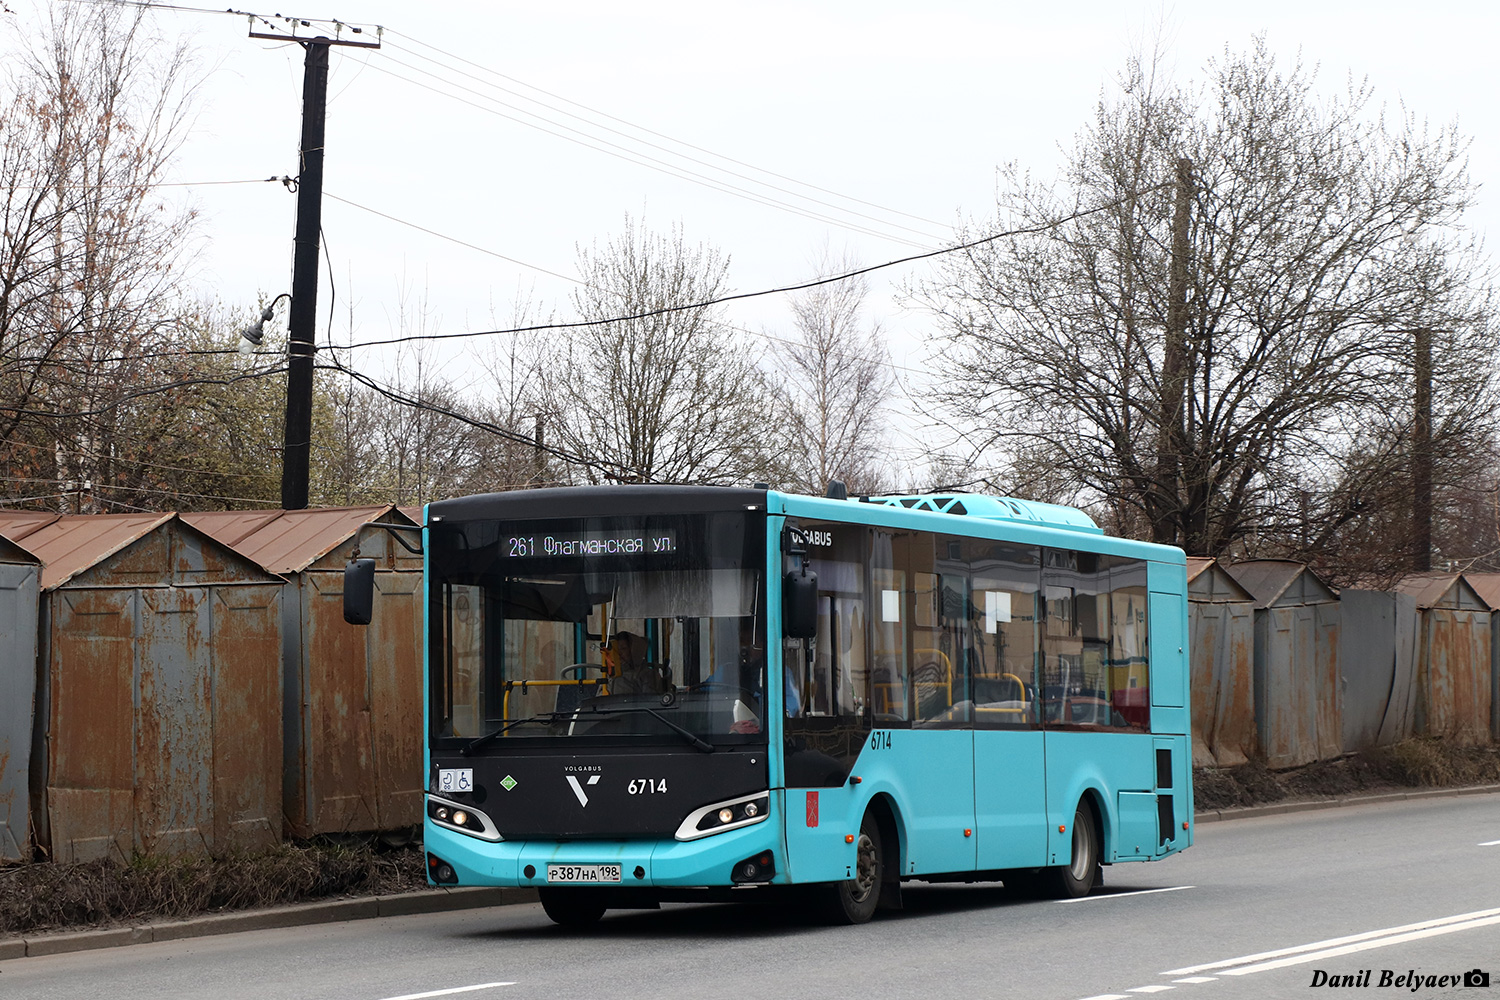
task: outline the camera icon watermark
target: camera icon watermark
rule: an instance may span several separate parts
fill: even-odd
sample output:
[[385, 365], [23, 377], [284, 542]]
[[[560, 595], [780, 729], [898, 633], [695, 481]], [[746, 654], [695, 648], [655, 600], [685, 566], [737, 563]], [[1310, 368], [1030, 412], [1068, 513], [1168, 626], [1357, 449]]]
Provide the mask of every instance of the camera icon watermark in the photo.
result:
[[1491, 976], [1489, 972], [1476, 968], [1471, 971], [1464, 973], [1463, 980], [1463, 986], [1468, 987], [1476, 987], [1489, 988], [1491, 985]]

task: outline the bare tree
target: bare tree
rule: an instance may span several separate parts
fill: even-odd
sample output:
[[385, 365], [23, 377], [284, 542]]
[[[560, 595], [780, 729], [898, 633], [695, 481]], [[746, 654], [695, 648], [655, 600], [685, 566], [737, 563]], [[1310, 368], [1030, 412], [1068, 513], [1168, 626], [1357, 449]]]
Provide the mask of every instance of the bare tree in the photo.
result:
[[[1357, 480], [1387, 481], [1404, 473], [1400, 425], [1382, 425], [1382, 416], [1412, 412], [1412, 329], [1433, 329], [1434, 351], [1476, 377], [1438, 387], [1446, 400], [1439, 447], [1486, 439], [1493, 411], [1493, 388], [1487, 375], [1494, 344], [1485, 312], [1487, 276], [1458, 227], [1474, 193], [1465, 169], [1465, 141], [1450, 128], [1431, 133], [1410, 114], [1387, 118], [1363, 83], [1326, 102], [1313, 94], [1314, 74], [1299, 64], [1279, 67], [1259, 37], [1248, 50], [1212, 62], [1202, 90], [1165, 86], [1139, 58], [1128, 65], [1117, 102], [1101, 101], [1095, 123], [1082, 132], [1060, 185], [1043, 185], [1011, 166], [1000, 205], [999, 226], [1045, 231], [977, 245], [916, 291], [943, 322], [939, 361], [951, 376], [949, 411], [967, 416], [973, 439], [1004, 454], [1022, 450], [1076, 484], [1073, 501], [1100, 504], [1121, 522], [1201, 554], [1217, 554], [1238, 543], [1312, 535], [1359, 516], [1349, 491]], [[1447, 278], [1427, 280], [1435, 260]]]
[[109, 484], [118, 475], [117, 458], [138, 444], [122, 434], [122, 413], [136, 395], [166, 381], [156, 362], [183, 316], [181, 278], [192, 247], [193, 212], [167, 207], [156, 189], [188, 129], [193, 90], [187, 48], [166, 46], [150, 32], [146, 13], [102, 6], [64, 5], [49, 7], [49, 23], [30, 52], [15, 55], [0, 98], [0, 352], [0, 423], [7, 467], [82, 498], [82, 484]]
[[463, 484], [474, 464], [475, 427], [468, 420], [469, 406], [460, 387], [441, 374], [441, 367], [422, 340], [436, 329], [440, 319], [430, 306], [425, 289], [416, 294], [404, 278], [399, 284], [393, 325], [400, 336], [415, 338], [415, 346], [403, 345], [391, 366], [392, 376], [372, 384], [386, 390], [363, 394], [363, 407], [374, 414], [373, 467], [367, 475], [373, 485], [377, 484], [387, 502], [415, 504], [468, 492]]
[[[533, 332], [499, 334], [479, 361], [490, 379], [477, 405], [487, 424], [505, 430], [509, 435], [490, 433], [480, 437], [477, 470], [484, 481], [475, 483], [476, 491], [559, 485], [567, 481], [567, 467], [550, 447], [557, 415], [550, 412], [541, 387], [545, 353], [545, 334]], [[532, 298], [518, 289], [505, 324], [511, 331], [543, 325], [552, 321], [552, 314], [544, 314]]]
[[[880, 456], [889, 446], [885, 410], [896, 389], [896, 381], [879, 323], [865, 324], [861, 313], [869, 291], [867, 281], [859, 277], [808, 288], [791, 299], [795, 339], [773, 343], [772, 360], [782, 377], [778, 392], [790, 420], [788, 486], [817, 495], [834, 479], [843, 481], [852, 492], [867, 494], [891, 491], [895, 476]], [[835, 260], [825, 250], [817, 271], [823, 275], [852, 272], [859, 266], [847, 254]]]
[[710, 246], [689, 246], [678, 228], [665, 236], [640, 228], [627, 217], [623, 233], [603, 244], [579, 249], [579, 270], [586, 284], [574, 295], [574, 309], [589, 325], [571, 330], [543, 364], [541, 383], [546, 413], [554, 414], [559, 448], [585, 461], [574, 469], [586, 481], [658, 482], [728, 484], [766, 477], [771, 466], [770, 393], [753, 351], [737, 342], [715, 308], [680, 308], [713, 299], [726, 292], [728, 261]]

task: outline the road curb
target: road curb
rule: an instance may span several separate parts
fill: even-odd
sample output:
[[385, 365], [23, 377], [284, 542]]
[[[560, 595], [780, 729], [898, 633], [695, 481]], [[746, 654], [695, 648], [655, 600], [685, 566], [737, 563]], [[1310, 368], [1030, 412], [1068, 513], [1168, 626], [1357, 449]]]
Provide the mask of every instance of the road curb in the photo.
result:
[[429, 890], [383, 896], [330, 900], [265, 909], [235, 912], [98, 930], [55, 933], [0, 940], [0, 960], [44, 956], [154, 942], [169, 941], [254, 930], [285, 928], [370, 918], [409, 915], [535, 902], [538, 894], [531, 889], [477, 887], [445, 890]]
[[1195, 813], [1194, 822], [1199, 824], [1260, 817], [1393, 801], [1500, 793], [1500, 784], [1449, 789], [1428, 789], [1360, 796], [1347, 796], [1330, 799], [1283, 803], [1261, 806], [1202, 811]]

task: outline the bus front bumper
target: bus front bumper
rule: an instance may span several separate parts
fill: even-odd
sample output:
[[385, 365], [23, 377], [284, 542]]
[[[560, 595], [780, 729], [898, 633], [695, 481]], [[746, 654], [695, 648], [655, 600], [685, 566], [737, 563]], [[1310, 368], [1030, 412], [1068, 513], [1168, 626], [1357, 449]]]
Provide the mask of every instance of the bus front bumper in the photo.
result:
[[[785, 851], [779, 824], [770, 817], [764, 822], [687, 842], [671, 840], [485, 841], [428, 823], [424, 827], [424, 845], [427, 853], [452, 867], [457, 885], [480, 886], [535, 887], [560, 884], [549, 880], [549, 866], [584, 868], [619, 865], [620, 882], [583, 882], [597, 888], [706, 887], [786, 883]], [[745, 878], [745, 862], [755, 865], [754, 876]]]

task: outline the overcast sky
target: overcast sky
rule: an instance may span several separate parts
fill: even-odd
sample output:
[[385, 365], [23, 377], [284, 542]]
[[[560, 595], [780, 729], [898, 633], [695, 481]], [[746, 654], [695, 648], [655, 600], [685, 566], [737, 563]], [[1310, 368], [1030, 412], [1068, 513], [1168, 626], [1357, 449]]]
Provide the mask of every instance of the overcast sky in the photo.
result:
[[[1163, 34], [1176, 80], [1202, 79], [1205, 60], [1262, 32], [1280, 58], [1318, 64], [1324, 91], [1340, 90], [1349, 74], [1369, 78], [1378, 99], [1472, 135], [1471, 172], [1484, 187], [1472, 223], [1483, 232], [1496, 230], [1495, 182], [1500, 169], [1493, 48], [1500, 22], [1493, 3], [1439, 3], [1420, 16], [1409, 3], [1279, 2], [1164, 5], [1134, 0], [1064, 3], [658, 3], [411, 3], [321, 0], [304, 11], [294, 1], [279, 12], [386, 27], [380, 51], [338, 47], [332, 52], [323, 223], [331, 269], [325, 260], [318, 341], [328, 336], [329, 275], [338, 289], [332, 339], [354, 341], [392, 335], [404, 284], [409, 309], [426, 299], [429, 329], [451, 331], [508, 325], [517, 293], [565, 313], [579, 245], [609, 239], [629, 212], [655, 230], [680, 224], [689, 242], [710, 241], [730, 257], [734, 290], [749, 291], [805, 280], [824, 245], [871, 265], [942, 245], [954, 223], [993, 215], [997, 164], [1014, 160], [1049, 178], [1132, 50]], [[182, 154], [177, 180], [203, 182], [295, 175], [303, 56], [300, 46], [247, 38], [247, 17], [164, 10], [154, 15], [163, 34], [190, 38], [206, 72], [197, 128]], [[198, 274], [205, 293], [248, 309], [258, 295], [289, 291], [295, 198], [277, 183], [186, 188], [203, 215], [204, 248]], [[869, 300], [870, 316], [886, 325], [898, 362], [920, 369], [926, 316], [903, 310], [891, 292], [900, 281], [925, 274], [918, 265], [884, 271]], [[785, 332], [787, 303], [775, 297], [732, 306], [729, 317], [752, 331]], [[42, 15], [25, 0], [9, 0], [5, 31], [27, 30]], [[458, 379], [471, 369], [461, 352], [443, 351], [448, 373]], [[470, 249], [373, 214], [379, 212], [489, 251]]]

